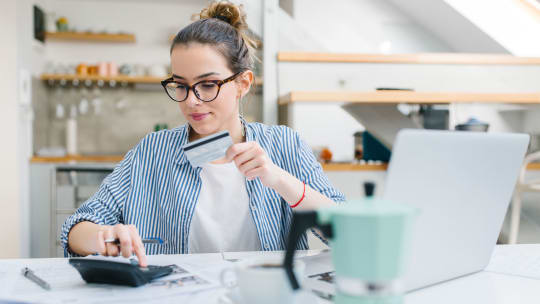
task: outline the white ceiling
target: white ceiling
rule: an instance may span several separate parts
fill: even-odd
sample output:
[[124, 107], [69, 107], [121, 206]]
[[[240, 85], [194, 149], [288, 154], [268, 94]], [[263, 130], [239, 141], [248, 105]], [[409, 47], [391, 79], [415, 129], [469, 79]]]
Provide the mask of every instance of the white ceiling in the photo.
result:
[[447, 44], [457, 52], [508, 53], [508, 50], [494, 40], [466, 18], [449, 5], [444, 0], [387, 0], [413, 19], [427, 30], [431, 32]]

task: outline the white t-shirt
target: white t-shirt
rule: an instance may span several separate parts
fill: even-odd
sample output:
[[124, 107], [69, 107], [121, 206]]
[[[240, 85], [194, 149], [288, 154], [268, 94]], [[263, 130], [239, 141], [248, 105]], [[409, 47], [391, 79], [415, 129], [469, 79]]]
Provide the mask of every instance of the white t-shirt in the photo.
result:
[[189, 232], [189, 253], [207, 253], [241, 251], [260, 251], [260, 243], [255, 225], [249, 207], [249, 199], [246, 188], [245, 178], [233, 162], [222, 164], [214, 164], [208, 163], [203, 165], [200, 174], [202, 184]]

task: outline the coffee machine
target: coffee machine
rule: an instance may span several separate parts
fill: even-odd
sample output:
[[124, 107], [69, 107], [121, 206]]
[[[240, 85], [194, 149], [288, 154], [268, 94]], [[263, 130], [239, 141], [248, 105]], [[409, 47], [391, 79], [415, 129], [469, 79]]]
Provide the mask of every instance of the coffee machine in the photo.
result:
[[336, 206], [327, 207], [312, 211], [295, 212], [293, 216], [284, 263], [285, 270], [293, 290], [298, 290], [300, 286], [292, 270], [294, 253], [300, 237], [309, 228], [317, 228], [329, 241], [335, 272], [336, 295], [335, 304], [395, 304], [403, 302], [403, 291], [400, 287], [400, 278], [402, 274], [407, 254], [407, 249], [410, 237], [412, 222], [417, 211], [408, 205], [385, 201], [373, 198], [374, 186], [373, 182], [364, 184], [366, 199], [351, 200]]

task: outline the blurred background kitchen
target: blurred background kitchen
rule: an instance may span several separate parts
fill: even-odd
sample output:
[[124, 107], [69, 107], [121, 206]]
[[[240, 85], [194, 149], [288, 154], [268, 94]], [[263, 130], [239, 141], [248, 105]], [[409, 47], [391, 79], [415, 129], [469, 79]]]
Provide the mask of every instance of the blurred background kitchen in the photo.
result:
[[[252, 33], [261, 41], [255, 71], [255, 85], [245, 101], [244, 111], [246, 120], [274, 124], [286, 124], [298, 131], [312, 148], [332, 182], [349, 197], [362, 196], [360, 184], [365, 180], [377, 181], [377, 194], [382, 193], [393, 138], [399, 128], [455, 129], [486, 132], [525, 132], [531, 134], [530, 154], [540, 150], [540, 22], [540, 3], [536, 0], [465, 1], [461, 0], [279, 0], [244, 0], [235, 2], [243, 4]], [[191, 16], [207, 5], [207, 0], [5, 0], [0, 2], [0, 25], [2, 29], [0, 57], [0, 125], [3, 134], [0, 167], [0, 257], [46, 257], [61, 256], [58, 231], [65, 218], [94, 193], [102, 180], [132, 147], [147, 133], [175, 127], [185, 122], [177, 105], [166, 96], [159, 82], [170, 75], [169, 50], [172, 36], [191, 21]], [[518, 186], [502, 232], [500, 242], [540, 242], [540, 196], [535, 196], [535, 176], [540, 178], [540, 166], [533, 155], [523, 169], [523, 177]]]

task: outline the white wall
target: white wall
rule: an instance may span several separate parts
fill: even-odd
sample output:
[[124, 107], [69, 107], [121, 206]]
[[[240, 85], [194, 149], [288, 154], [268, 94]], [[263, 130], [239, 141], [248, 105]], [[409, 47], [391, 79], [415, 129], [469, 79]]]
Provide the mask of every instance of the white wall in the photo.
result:
[[[479, 53], [507, 53], [508, 51], [496, 41], [488, 35], [466, 17], [456, 10], [444, 0], [388, 0], [406, 14], [412, 18], [420, 25], [431, 32], [448, 45], [456, 52]], [[483, 15], [492, 15], [491, 10], [485, 8], [499, 1], [490, 1], [482, 11]], [[506, 26], [509, 22], [500, 22], [500, 24]], [[466, 1], [469, 3], [475, 3], [481, 1]]]
[[278, 29], [278, 49], [281, 51], [287, 50], [302, 51], [328, 51], [320, 37], [314, 35], [314, 33], [308, 29], [302, 24], [289, 15], [284, 9], [278, 9], [277, 15]]
[[314, 0], [295, 0], [294, 11], [294, 19], [321, 41], [327, 49], [333, 52], [374, 52], [397, 53], [426, 52], [433, 52], [450, 51], [449, 46], [424, 29], [386, 0], [342, 0], [338, 1]]
[[[10, 24], [10, 29], [15, 30], [16, 44], [16, 58], [13, 58], [16, 68], [16, 72], [11, 74], [11, 76], [15, 82], [16, 97], [13, 101], [18, 113], [13, 117], [16, 123], [12, 129], [17, 135], [17, 146], [9, 145], [18, 154], [18, 159], [16, 164], [18, 172], [19, 192], [19, 198], [17, 202], [19, 209], [19, 216], [15, 218], [19, 229], [20, 257], [29, 257], [30, 249], [30, 230], [29, 201], [29, 160], [32, 155], [32, 130], [33, 110], [31, 106], [32, 77], [38, 77], [42, 71], [46, 61], [45, 54], [45, 49], [42, 43], [33, 38], [33, 6], [37, 5], [42, 8], [46, 7], [46, 0], [18, 0], [16, 8], [16, 22]], [[27, 75], [23, 84], [21, 77]], [[25, 87], [26, 94], [22, 92]]]
[[2, 150], [0, 150], [0, 242], [0, 258], [13, 257], [19, 257], [21, 251], [19, 238], [21, 233], [19, 215], [20, 217], [20, 174], [18, 166], [19, 162], [19, 137], [18, 119], [19, 111], [17, 103], [17, 28], [13, 25], [17, 24], [16, 0], [5, 0], [0, 2], [0, 28], [2, 28], [2, 45], [0, 49], [0, 101], [0, 128], [2, 132]]

